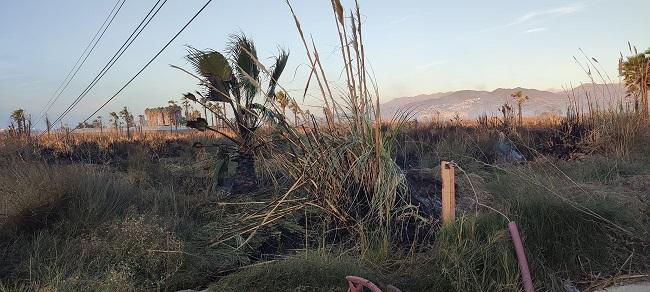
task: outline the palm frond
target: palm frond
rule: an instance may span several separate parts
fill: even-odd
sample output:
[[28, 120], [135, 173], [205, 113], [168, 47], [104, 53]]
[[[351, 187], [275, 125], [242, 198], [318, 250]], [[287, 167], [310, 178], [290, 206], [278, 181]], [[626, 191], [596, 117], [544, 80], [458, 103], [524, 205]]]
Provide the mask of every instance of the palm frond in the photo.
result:
[[196, 96], [193, 94], [189, 92], [183, 94], [183, 98], [196, 102], [197, 100]]
[[272, 72], [270, 77], [268, 95], [269, 97], [274, 98], [275, 96], [275, 88], [279, 79], [285, 68], [288, 61], [289, 53], [283, 49], [279, 49], [279, 53], [275, 58], [275, 62], [272, 68]]
[[200, 131], [205, 131], [209, 128], [208, 125], [207, 120], [206, 120], [203, 118], [199, 117], [194, 120], [195, 121], [189, 120], [185, 123], [187, 127], [196, 129]]
[[250, 79], [259, 82], [259, 76], [260, 70], [257, 64], [257, 55], [255, 46], [252, 40], [242, 33], [231, 35], [227, 50], [232, 62], [233, 62], [236, 70], [235, 70], [240, 87], [243, 91], [245, 97], [248, 105], [252, 100], [259, 90], [258, 85]]
[[228, 63], [227, 59], [219, 52], [211, 50], [202, 51], [188, 45], [188, 54], [186, 58], [195, 69], [199, 73], [204, 77], [218, 77], [220, 80], [225, 81], [230, 80], [232, 74], [232, 70]]
[[229, 93], [231, 86], [229, 83], [233, 76], [232, 71], [227, 59], [219, 52], [210, 50], [208, 51], [202, 51], [189, 46], [188, 47], [188, 52], [187, 59], [189, 62], [201, 76], [205, 77], [209, 83], [213, 85], [214, 89], [210, 89], [207, 94], [207, 98], [212, 101], [229, 102], [230, 100]]

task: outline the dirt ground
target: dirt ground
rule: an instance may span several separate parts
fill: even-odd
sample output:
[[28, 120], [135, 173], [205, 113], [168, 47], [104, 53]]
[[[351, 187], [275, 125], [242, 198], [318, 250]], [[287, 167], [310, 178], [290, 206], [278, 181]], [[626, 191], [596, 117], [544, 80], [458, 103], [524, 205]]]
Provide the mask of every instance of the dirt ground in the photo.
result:
[[603, 290], [598, 291], [601, 292], [650, 292], [650, 281], [646, 281], [648, 282], [640, 282], [636, 283], [610, 287]]

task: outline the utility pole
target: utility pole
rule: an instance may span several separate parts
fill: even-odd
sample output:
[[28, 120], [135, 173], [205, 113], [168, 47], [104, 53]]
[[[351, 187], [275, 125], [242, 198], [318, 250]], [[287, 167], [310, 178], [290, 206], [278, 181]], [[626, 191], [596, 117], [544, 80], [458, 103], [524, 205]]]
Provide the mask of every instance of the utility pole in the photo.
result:
[[50, 138], [51, 122], [49, 119], [48, 115], [46, 115], [45, 118], [46, 127], [47, 131], [48, 139]]

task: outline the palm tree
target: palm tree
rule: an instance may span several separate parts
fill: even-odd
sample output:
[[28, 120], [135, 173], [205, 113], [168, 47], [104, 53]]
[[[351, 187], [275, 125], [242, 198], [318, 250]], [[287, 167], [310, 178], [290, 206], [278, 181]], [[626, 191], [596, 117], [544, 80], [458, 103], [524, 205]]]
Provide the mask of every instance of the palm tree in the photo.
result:
[[176, 101], [172, 100], [167, 101], [169, 105], [167, 108], [166, 113], [169, 115], [170, 121], [169, 120], [170, 126], [170, 131], [172, 128], [173, 124], [176, 128], [177, 131], [178, 127], [178, 122], [179, 124], [177, 113], [176, 111], [177, 107]]
[[14, 122], [16, 123], [15, 128], [19, 134], [22, 134], [27, 133], [27, 126], [25, 110], [23, 109], [16, 109], [18, 110], [14, 110], [11, 114], [10, 117], [13, 122], [12, 123], [12, 127]]
[[[254, 42], [243, 34], [231, 35], [225, 55], [213, 50], [199, 50], [189, 46], [187, 59], [198, 74], [206, 90], [205, 97], [208, 101], [224, 104], [223, 111], [215, 111], [209, 108], [224, 125], [236, 135], [232, 136], [223, 133], [216, 129], [209, 128], [205, 119], [200, 118], [194, 121], [188, 121], [188, 126], [204, 131], [208, 129], [218, 132], [236, 144], [236, 172], [233, 183], [233, 193], [241, 193], [253, 190], [257, 187], [254, 158], [255, 142], [255, 132], [262, 124], [266, 118], [273, 114], [267, 107], [270, 103], [275, 106], [275, 88], [288, 60], [288, 53], [281, 49], [269, 73], [269, 84], [267, 89], [262, 95], [260, 81], [260, 71], [265, 69], [260, 67]], [[234, 115], [234, 121], [228, 120], [225, 114], [225, 106], [229, 106]], [[187, 97], [194, 102], [201, 103], [193, 94], [187, 93]], [[174, 67], [190, 74], [189, 72], [174, 66]], [[285, 119], [276, 115], [275, 119]]]
[[130, 138], [130, 128], [134, 126], [134, 117], [128, 110], [126, 106], [125, 106], [122, 111], [119, 112], [120, 115], [124, 121], [126, 126], [127, 133], [127, 137]]
[[184, 110], [184, 115], [186, 119], [186, 120], [190, 120], [188, 119], [189, 115], [189, 111], [190, 101], [186, 95], [184, 94], [182, 98], [181, 99], [181, 105], [183, 106]]
[[117, 134], [118, 130], [119, 117], [118, 114], [115, 112], [110, 112], [109, 114], [111, 118], [110, 117], [110, 122], [111, 124], [114, 128]]
[[141, 136], [143, 133], [143, 127], [145, 126], [146, 122], [146, 120], [145, 115], [140, 114], [139, 116], [138, 114], [138, 121], [139, 129]]
[[[220, 107], [219, 103], [214, 102], [214, 103], [207, 99], [201, 92], [197, 91], [195, 91], [196, 95], [200, 96], [196, 102], [203, 106], [204, 110], [204, 114], [203, 118], [207, 120], [208, 120], [208, 110], [210, 111], [212, 116], [210, 119], [211, 126], [214, 127], [216, 126], [216, 117], [215, 112], [220, 112]], [[196, 96], [192, 97], [194, 95], [190, 93], [187, 93], [183, 95], [190, 100], [192, 100], [192, 98], [196, 98]]]
[[207, 113], [208, 102], [209, 103], [207, 99], [203, 96], [202, 95], [199, 101], [203, 107], [204, 111], [204, 114], [203, 119], [204, 117], [207, 121], [208, 116]]
[[623, 78], [628, 96], [635, 96], [635, 105], [637, 109], [641, 111], [642, 115], [647, 118], [650, 117], [648, 99], [648, 91], [650, 88], [650, 48], [643, 53], [631, 55], [624, 61], [622, 57], [619, 61], [619, 73]]
[[518, 119], [519, 125], [522, 125], [522, 105], [530, 98], [526, 95], [523, 95], [523, 92], [520, 90], [517, 91], [511, 94], [511, 97], [513, 97], [518, 107]]
[[97, 119], [100, 130], [100, 134], [103, 134], [103, 120], [102, 116], [97, 116]]

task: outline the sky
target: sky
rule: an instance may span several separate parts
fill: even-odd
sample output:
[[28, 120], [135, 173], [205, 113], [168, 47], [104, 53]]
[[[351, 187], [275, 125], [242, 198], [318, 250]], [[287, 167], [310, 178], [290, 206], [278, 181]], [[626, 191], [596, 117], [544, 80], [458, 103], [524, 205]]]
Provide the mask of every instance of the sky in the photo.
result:
[[[383, 102], [398, 97], [465, 89], [485, 90], [520, 87], [543, 89], [554, 89], [588, 80], [572, 57], [581, 57], [580, 47], [589, 56], [597, 59], [609, 75], [616, 78], [619, 53], [628, 51], [628, 41], [640, 49], [650, 48], [649, 18], [650, 0], [523, 1], [519, 0], [466, 0], [448, 1], [426, 0], [360, 0], [366, 56]], [[7, 126], [11, 111], [21, 107], [34, 117], [42, 110], [115, 4], [115, 0], [26, 0], [22, 1], [0, 0], [0, 129]], [[222, 51], [231, 33], [243, 32], [255, 41], [260, 61], [270, 65], [279, 46], [290, 51], [289, 63], [280, 82], [294, 96], [301, 96], [309, 73], [306, 54], [285, 0], [256, 0], [226, 1], [214, 0], [203, 12], [138, 78], [98, 114], [105, 116], [126, 106], [134, 113], [141, 114], [146, 107], [164, 106], [171, 99], [179, 100], [182, 93], [199, 89], [194, 78], [168, 65], [172, 64], [191, 69], [184, 58], [187, 44], [200, 49], [209, 48]], [[205, 0], [168, 0], [164, 7], [110, 71], [62, 122], [73, 126], [85, 118], [109, 98], [165, 44], [205, 2]], [[152, 0], [126, 0], [125, 4], [82, 68], [47, 114], [53, 120], [77, 97], [117, 50], [156, 1]], [[337, 88], [341, 88], [343, 75], [338, 37], [330, 3], [326, 0], [293, 0], [292, 4], [305, 33], [314, 39], [330, 82]], [[310, 93], [305, 100], [306, 105], [319, 105], [319, 100]], [[346, 9], [352, 8], [354, 1], [343, 0]]]

